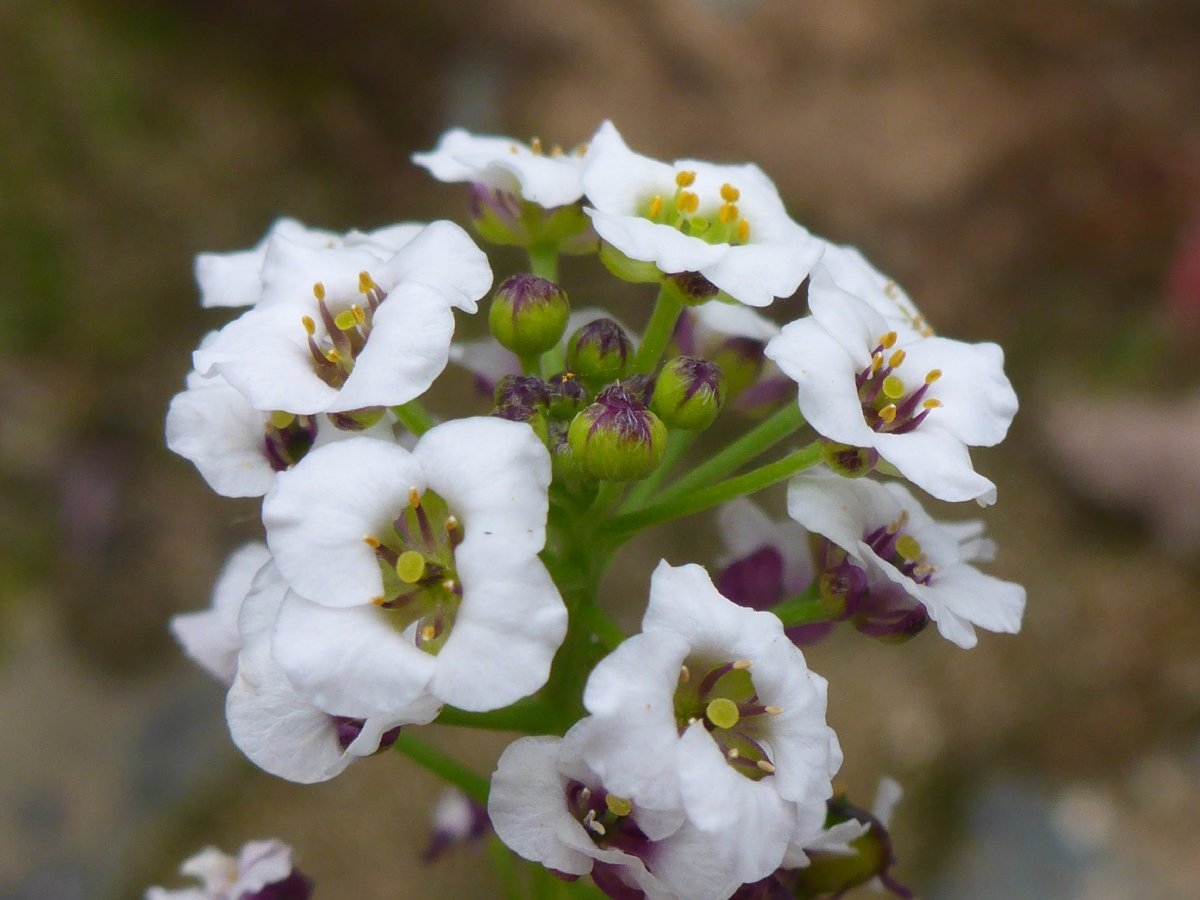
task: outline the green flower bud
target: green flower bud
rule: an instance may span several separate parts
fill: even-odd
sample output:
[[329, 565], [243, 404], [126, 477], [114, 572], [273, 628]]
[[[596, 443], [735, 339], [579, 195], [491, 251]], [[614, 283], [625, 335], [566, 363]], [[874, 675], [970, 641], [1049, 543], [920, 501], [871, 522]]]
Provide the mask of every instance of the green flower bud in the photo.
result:
[[697, 272], [680, 272], [663, 276], [663, 289], [685, 306], [695, 306], [700, 305], [716, 298], [720, 292], [718, 288], [704, 276]]
[[578, 415], [571, 423], [568, 434], [569, 446], [584, 473], [600, 480], [621, 482], [642, 479], [653, 471], [661, 460], [665, 447], [667, 428], [657, 417], [620, 385], [614, 385], [602, 391], [594, 403]]
[[654, 262], [635, 260], [629, 257], [606, 242], [601, 241], [599, 245], [599, 257], [603, 263], [613, 275], [622, 280], [634, 283], [658, 283], [662, 278], [662, 274]]
[[820, 450], [822, 459], [831, 470], [844, 477], [857, 478], [869, 474], [875, 467], [878, 460], [878, 452], [872, 448], [860, 448], [820, 438]]
[[588, 405], [591, 396], [588, 390], [572, 372], [562, 372], [550, 378], [548, 384], [550, 416], [558, 419], [570, 420]]
[[911, 896], [910, 892], [892, 878], [888, 870], [895, 862], [889, 833], [885, 825], [872, 814], [849, 803], [843, 795], [827, 801], [826, 828], [852, 819], [868, 825], [868, 830], [849, 844], [854, 853], [848, 855], [816, 850], [807, 852], [811, 863], [804, 868], [792, 870], [795, 877], [794, 891], [797, 898], [815, 898], [834, 894], [839, 896], [852, 888], [865, 884], [875, 878], [880, 878], [892, 893], [899, 896]]
[[537, 376], [505, 375], [497, 383], [493, 393], [496, 408], [512, 406], [547, 408], [550, 400], [550, 389], [548, 384]]
[[489, 329], [501, 345], [522, 357], [537, 355], [555, 346], [562, 337], [566, 327], [570, 309], [566, 293], [554, 282], [529, 274], [516, 274], [504, 281], [494, 294], [489, 311]]
[[717, 365], [707, 360], [695, 357], [681, 356], [668, 361], [658, 377], [649, 407], [670, 427], [691, 431], [702, 431], [710, 426], [725, 403], [726, 393], [724, 374]]
[[356, 432], [369, 429], [381, 420], [385, 411], [385, 407], [375, 406], [341, 412], [327, 413], [327, 417], [332, 424], [340, 430]]
[[764, 343], [751, 338], [741, 337], [732, 337], [722, 342], [710, 356], [726, 376], [728, 394], [729, 398], [736, 398], [758, 381], [764, 367]]
[[528, 424], [545, 444], [549, 437], [547, 420], [541, 410], [534, 406], [509, 405], [496, 408], [491, 414], [494, 417]]
[[580, 202], [549, 208], [525, 200], [515, 193], [480, 183], [472, 183], [470, 191], [470, 218], [472, 226], [484, 240], [502, 246], [537, 247], [554, 252], [574, 255], [595, 253], [598, 239]]
[[568, 438], [568, 427], [565, 423], [555, 422], [550, 422], [550, 427], [548, 445], [551, 461], [553, 477], [558, 481], [577, 482], [585, 477], [584, 473], [570, 446]]
[[601, 318], [582, 326], [568, 340], [566, 348], [566, 360], [569, 369], [591, 386], [601, 386], [622, 378], [628, 371], [633, 359], [633, 348], [632, 343], [620, 325], [612, 319]]

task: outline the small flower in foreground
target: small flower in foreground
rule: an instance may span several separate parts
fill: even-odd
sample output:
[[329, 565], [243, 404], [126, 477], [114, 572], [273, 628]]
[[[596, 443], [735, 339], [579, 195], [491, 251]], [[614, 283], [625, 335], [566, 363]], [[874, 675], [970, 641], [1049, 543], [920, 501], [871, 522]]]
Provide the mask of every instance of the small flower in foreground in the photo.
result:
[[884, 484], [864, 479], [848, 480], [816, 469], [794, 477], [788, 487], [788, 514], [810, 531], [827, 539], [820, 575], [846, 585], [846, 613], [866, 632], [898, 635], [911, 628], [919, 629], [924, 614], [934, 621], [943, 637], [966, 649], [976, 644], [975, 625], [996, 632], [1017, 633], [1026, 601], [1023, 587], [981, 573], [969, 563], [992, 558], [993, 543], [982, 537], [982, 522], [940, 523], [930, 517], [906, 488], [896, 482]]
[[428, 692], [444, 703], [475, 711], [505, 706], [541, 687], [566, 629], [567, 610], [538, 553], [544, 547], [551, 462], [546, 448], [528, 427], [489, 416], [447, 421], [425, 433], [412, 450], [364, 438], [338, 442], [312, 452], [293, 469], [280, 474], [262, 509], [268, 545], [294, 593], [284, 604], [274, 636], [274, 654], [297, 687], [316, 704], [360, 716], [385, 713]]
[[306, 900], [313, 894], [313, 881], [294, 868], [292, 848], [277, 839], [248, 841], [234, 858], [210, 846], [186, 861], [180, 867], [181, 874], [199, 880], [202, 886], [180, 889], [148, 888], [144, 900]]
[[592, 252], [596, 240], [579, 205], [583, 192], [581, 181], [584, 148], [567, 151], [555, 146], [546, 151], [536, 138], [528, 145], [503, 137], [473, 135], [457, 127], [443, 134], [433, 152], [412, 154], [413, 162], [427, 169], [438, 181], [471, 184], [473, 225], [484, 238], [497, 244], [525, 246], [549, 245], [565, 253]]
[[788, 216], [774, 185], [756, 165], [721, 165], [686, 159], [667, 164], [631, 152], [611, 122], [605, 122], [592, 140], [585, 161], [583, 180], [593, 226], [605, 244], [617, 251], [617, 259], [602, 246], [601, 255], [624, 277], [655, 281], [662, 275], [696, 273], [733, 299], [752, 306], [768, 306], [775, 298], [793, 295], [821, 253], [821, 244]]
[[809, 293], [813, 315], [788, 324], [767, 346], [766, 352], [797, 385], [800, 411], [822, 437], [851, 447], [873, 449], [910, 481], [942, 500], [955, 501], [975, 499], [984, 505], [995, 501], [995, 484], [974, 471], [967, 447], [993, 445], [1002, 441], [1017, 410], [1017, 398], [1003, 370], [1003, 351], [993, 343], [970, 344], [938, 337], [922, 337], [910, 329], [898, 329], [869, 304], [839, 289], [819, 266], [814, 272]]
[[213, 588], [211, 608], [207, 610], [174, 616], [170, 623], [171, 631], [190, 657], [226, 685], [232, 684], [237, 668], [237, 657], [242, 645], [238, 627], [238, 619], [243, 602], [250, 590], [255, 577], [270, 558], [267, 548], [261, 543], [251, 541], [230, 554]]
[[683, 809], [690, 821], [720, 847], [730, 874], [740, 883], [762, 879], [779, 865], [789, 843], [821, 829], [832, 778], [842, 760], [836, 734], [825, 724], [826, 680], [808, 670], [803, 654], [787, 639], [777, 617], [737, 606], [719, 594], [702, 568], [694, 564], [675, 568], [663, 562], [654, 573], [642, 633], [629, 638], [595, 667], [584, 690], [584, 705], [592, 714], [582, 735], [582, 756], [608, 789], [648, 810]]
[[221, 375], [258, 410], [278, 410], [304, 415], [404, 404], [423, 393], [446, 365], [454, 329], [453, 306], [472, 314], [492, 279], [487, 259], [459, 226], [439, 221], [424, 228], [395, 254], [382, 259], [366, 247], [314, 248], [277, 236], [271, 238], [263, 271], [263, 296], [258, 305], [227, 325], [195, 352], [193, 360], [200, 375]]

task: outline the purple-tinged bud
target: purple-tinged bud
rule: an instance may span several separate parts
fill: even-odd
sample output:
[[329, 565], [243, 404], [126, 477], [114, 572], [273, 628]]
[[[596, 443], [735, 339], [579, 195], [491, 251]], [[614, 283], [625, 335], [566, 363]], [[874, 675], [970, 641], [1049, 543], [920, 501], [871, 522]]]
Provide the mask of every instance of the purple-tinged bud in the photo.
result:
[[658, 376], [650, 406], [668, 427], [697, 432], [709, 428], [723, 407], [726, 397], [725, 378], [719, 366], [705, 359], [687, 356], [680, 356], [668, 361]]
[[502, 246], [536, 247], [544, 250], [571, 255], [596, 253], [598, 239], [580, 202], [549, 208], [524, 200], [515, 193], [473, 182], [470, 189], [470, 217], [472, 226], [484, 240]]
[[858, 478], [866, 475], [873, 471], [879, 459], [879, 453], [873, 448], [860, 448], [820, 438], [820, 450], [822, 459], [832, 471], [846, 478]]
[[[341, 716], [332, 716], [333, 722], [337, 732], [337, 741], [343, 750], [347, 749], [359, 736], [365, 724], [365, 720]], [[401, 729], [399, 725], [382, 734], [379, 746], [375, 752], [379, 753], [390, 749], [395, 743], [399, 736]]]
[[633, 356], [633, 345], [623, 328], [614, 319], [602, 318], [593, 321], [576, 330], [566, 342], [566, 359], [568, 368], [590, 385], [597, 386], [608, 384], [621, 378], [628, 372]]
[[558, 481], [578, 482], [586, 477], [570, 446], [568, 438], [568, 424], [552, 420], [549, 424], [549, 437], [547, 441], [547, 446], [550, 454], [553, 477]]
[[661, 421], [621, 385], [615, 385], [602, 391], [596, 401], [577, 416], [571, 423], [568, 434], [570, 448], [584, 473], [600, 480], [622, 482], [644, 478], [658, 466], [665, 449], [667, 430]]
[[735, 399], [757, 382], [762, 374], [765, 363], [764, 351], [765, 343], [746, 337], [731, 337], [722, 342], [709, 356], [720, 367], [726, 378], [728, 396]]
[[678, 301], [687, 306], [697, 306], [716, 298], [720, 289], [699, 272], [683, 272], [664, 275], [663, 284], [665, 289], [675, 296]]
[[654, 392], [655, 380], [654, 376], [638, 373], [625, 378], [620, 381], [620, 385], [626, 390], [629, 395], [639, 402], [648, 407]]
[[240, 894], [238, 900], [308, 900], [313, 894], [315, 885], [313, 880], [294, 868], [285, 879], [264, 886], [257, 891]]
[[439, 797], [434, 808], [433, 821], [434, 828], [429, 842], [420, 855], [424, 863], [434, 863], [456, 844], [463, 844], [486, 835], [491, 829], [491, 824], [485, 808], [455, 788], [446, 788]]
[[571, 372], [563, 372], [551, 377], [548, 382], [549, 400], [549, 412], [552, 417], [568, 421], [589, 404], [591, 396], [585, 385]]
[[367, 430], [377, 424], [385, 413], [385, 408], [381, 406], [374, 406], [347, 411], [326, 413], [327, 417], [332, 424], [340, 430], [355, 432]]
[[792, 877], [793, 896], [800, 898], [812, 898], [830, 895], [840, 896], [845, 892], [875, 879], [894, 896], [911, 900], [912, 892], [892, 877], [889, 871], [895, 862], [890, 835], [886, 826], [874, 815], [848, 802], [843, 795], [827, 800], [826, 828], [851, 820], [866, 824], [869, 830], [849, 843], [852, 854], [818, 850], [808, 851], [809, 865], [801, 869], [787, 870]]
[[502, 283], [493, 296], [489, 312], [489, 327], [493, 335], [501, 345], [522, 357], [540, 354], [555, 346], [564, 334], [570, 312], [567, 294], [554, 282], [529, 274], [512, 275]]
[[536, 407], [544, 409], [548, 407], [550, 400], [550, 386], [538, 376], [512, 375], [505, 375], [498, 381], [493, 393], [496, 407], [515, 406]]
[[529, 246], [529, 231], [522, 220], [522, 200], [512, 192], [494, 188], [481, 183], [471, 183], [469, 196], [471, 224], [479, 235], [488, 242], [503, 246]]
[[516, 422], [528, 424], [543, 443], [548, 441], [548, 425], [544, 413], [536, 406], [514, 405], [499, 406], [490, 414], [494, 417]]

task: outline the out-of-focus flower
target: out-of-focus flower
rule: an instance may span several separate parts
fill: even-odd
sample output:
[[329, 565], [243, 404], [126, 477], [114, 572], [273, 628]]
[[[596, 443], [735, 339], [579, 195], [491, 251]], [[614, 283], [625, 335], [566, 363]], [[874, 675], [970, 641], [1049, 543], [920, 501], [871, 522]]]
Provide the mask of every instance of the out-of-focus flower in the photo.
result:
[[313, 893], [313, 881], [294, 868], [292, 848], [277, 839], [248, 841], [234, 858], [214, 847], [208, 847], [184, 862], [180, 868], [181, 874], [199, 880], [202, 886], [177, 889], [150, 887], [145, 894], [146, 900], [307, 900]]

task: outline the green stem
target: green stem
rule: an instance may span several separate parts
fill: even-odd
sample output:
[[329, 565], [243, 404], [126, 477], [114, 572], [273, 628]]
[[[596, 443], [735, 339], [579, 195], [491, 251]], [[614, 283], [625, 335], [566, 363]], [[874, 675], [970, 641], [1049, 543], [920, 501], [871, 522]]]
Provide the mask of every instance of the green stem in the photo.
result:
[[555, 245], [549, 246], [534, 246], [529, 248], [529, 253], [531, 273], [538, 277], [557, 282], [558, 278], [558, 260], [557, 249]]
[[577, 609], [576, 613], [580, 621], [592, 632], [606, 650], [611, 651], [624, 641], [625, 635], [612, 619], [597, 606], [593, 603], [584, 603]]
[[747, 494], [754, 493], [785, 479], [818, 463], [821, 459], [819, 443], [815, 442], [779, 460], [684, 496], [658, 502], [638, 510], [615, 517], [602, 528], [602, 534], [614, 537], [626, 535], [653, 525], [690, 515]]
[[634, 486], [627, 495], [621, 509], [627, 511], [641, 506], [656, 490], [697, 437], [697, 433], [675, 428], [669, 435], [663, 457], [659, 465], [651, 475]]
[[637, 373], [650, 374], [656, 369], [673, 333], [677, 321], [683, 310], [683, 306], [675, 292], [663, 289], [659, 293], [653, 313], [644, 333], [633, 364], [633, 372]]
[[436, 748], [422, 741], [411, 734], [408, 729], [402, 729], [394, 745], [395, 749], [402, 753], [410, 759], [456, 787], [473, 800], [486, 806], [489, 790], [489, 780], [466, 766], [448, 757]]
[[721, 451], [667, 487], [658, 497], [659, 503], [673, 500], [724, 477], [765, 452], [795, 432], [805, 423], [797, 405], [790, 402], [777, 412]]
[[785, 599], [769, 610], [778, 617], [785, 628], [830, 621], [831, 617], [829, 611], [818, 595], [817, 583], [815, 579], [813, 584], [803, 592]]
[[450, 706], [445, 706], [435, 722], [440, 725], [467, 727], [478, 729], [520, 732], [526, 734], [539, 734], [553, 729], [557, 720], [556, 712], [542, 700], [531, 697], [520, 700], [505, 708], [484, 712], [469, 712]]
[[418, 400], [412, 400], [405, 404], [392, 407], [393, 412], [404, 426], [416, 436], [420, 436], [432, 428], [437, 423], [433, 417]]

